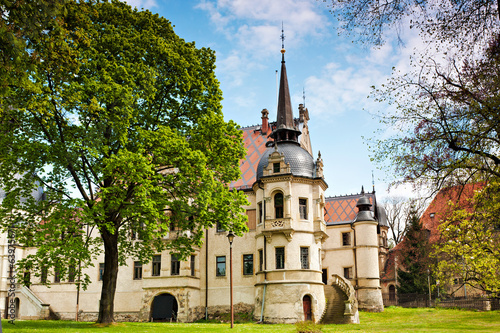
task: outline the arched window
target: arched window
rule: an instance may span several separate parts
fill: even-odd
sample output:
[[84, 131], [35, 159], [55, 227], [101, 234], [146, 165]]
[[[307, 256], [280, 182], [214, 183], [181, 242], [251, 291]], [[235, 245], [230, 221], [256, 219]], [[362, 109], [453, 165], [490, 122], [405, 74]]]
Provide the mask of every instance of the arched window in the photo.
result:
[[283, 218], [283, 194], [279, 192], [275, 194], [274, 199], [275, 214], [275, 218]]

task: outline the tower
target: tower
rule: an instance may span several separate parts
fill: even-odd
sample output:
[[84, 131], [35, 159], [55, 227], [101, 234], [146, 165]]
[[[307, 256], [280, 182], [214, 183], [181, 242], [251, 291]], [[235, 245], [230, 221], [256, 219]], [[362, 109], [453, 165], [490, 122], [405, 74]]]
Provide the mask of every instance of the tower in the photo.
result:
[[284, 56], [286, 50], [282, 48], [281, 74], [280, 79], [276, 126], [269, 136], [272, 140], [268, 149], [262, 156], [258, 164], [256, 181], [253, 185], [253, 189], [256, 194], [257, 212], [256, 244], [258, 265], [257, 280], [255, 291], [255, 317], [266, 322], [281, 323], [291, 323], [303, 320], [318, 321], [325, 308], [325, 299], [322, 279], [321, 256], [322, 243], [327, 237], [323, 213], [324, 195], [327, 185], [322, 176], [322, 161], [319, 156], [316, 162], [309, 152], [301, 146], [298, 139], [301, 133], [295, 123], [292, 110]]
[[357, 203], [358, 213], [353, 223], [355, 234], [356, 267], [357, 291], [358, 304], [360, 309], [376, 312], [381, 312], [384, 308], [380, 284], [379, 259], [379, 239], [377, 232], [378, 221], [374, 217], [371, 208], [370, 200], [364, 195], [364, 191], [362, 188], [362, 195]]

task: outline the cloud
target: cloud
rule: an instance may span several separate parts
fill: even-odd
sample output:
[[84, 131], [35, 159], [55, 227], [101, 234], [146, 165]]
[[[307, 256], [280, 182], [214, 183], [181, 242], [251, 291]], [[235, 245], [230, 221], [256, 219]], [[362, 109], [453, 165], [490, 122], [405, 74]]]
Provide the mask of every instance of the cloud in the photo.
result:
[[155, 0], [123, 0], [132, 7], [136, 7], [139, 9], [151, 9], [155, 7], [158, 7], [158, 5]]
[[383, 82], [388, 77], [383, 68], [378, 68], [367, 65], [363, 66], [343, 66], [339, 63], [330, 62], [326, 65], [321, 72], [321, 76], [309, 76], [305, 81], [305, 88], [308, 96], [307, 101], [310, 112], [317, 115], [321, 114], [323, 116], [340, 114], [346, 110], [355, 109], [360, 110], [364, 108], [370, 109], [375, 102], [371, 99], [367, 98], [371, 91], [371, 86]]
[[228, 40], [234, 42], [239, 49], [246, 50], [251, 50], [256, 58], [269, 56], [272, 50], [276, 50], [280, 42], [279, 39], [282, 21], [283, 20], [286, 38], [286, 45], [291, 47], [301, 44], [303, 40], [315, 36], [320, 36], [330, 25], [328, 18], [321, 13], [323, 9], [313, 1], [297, 0], [283, 0], [279, 1], [259, 0], [203, 0], [195, 7], [207, 12], [211, 21], [219, 32], [223, 33]]

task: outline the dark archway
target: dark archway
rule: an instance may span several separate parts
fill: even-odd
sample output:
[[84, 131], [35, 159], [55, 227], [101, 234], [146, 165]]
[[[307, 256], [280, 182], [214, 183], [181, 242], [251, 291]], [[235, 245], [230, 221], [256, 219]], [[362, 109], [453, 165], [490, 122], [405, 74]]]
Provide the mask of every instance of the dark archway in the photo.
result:
[[394, 285], [390, 285], [389, 288], [389, 300], [391, 301], [395, 301], [396, 299], [396, 294], [395, 287]]
[[15, 308], [15, 316], [16, 318], [20, 318], [20, 299], [16, 297], [14, 300]]
[[303, 298], [303, 306], [304, 316], [304, 320], [309, 321], [307, 320], [311, 321], [312, 319], [312, 311], [311, 302], [311, 298], [309, 295], [305, 295]]
[[170, 294], [164, 293], [154, 297], [151, 308], [151, 321], [161, 322], [170, 321], [177, 321], [178, 304], [174, 296]]

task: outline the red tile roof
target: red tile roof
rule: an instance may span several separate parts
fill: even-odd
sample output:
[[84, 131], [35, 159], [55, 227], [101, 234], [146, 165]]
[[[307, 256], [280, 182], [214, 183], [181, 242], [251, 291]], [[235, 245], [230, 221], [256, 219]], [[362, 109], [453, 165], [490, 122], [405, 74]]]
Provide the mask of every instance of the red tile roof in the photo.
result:
[[449, 202], [456, 203], [459, 207], [467, 209], [472, 209], [470, 200], [473, 197], [475, 192], [483, 188], [485, 184], [479, 183], [474, 184], [467, 184], [464, 186], [455, 186], [443, 189], [438, 192], [423, 214], [420, 220], [423, 228], [430, 231], [430, 237], [429, 239], [431, 243], [437, 241], [439, 237], [438, 225], [451, 213]]
[[[324, 216], [325, 222], [329, 225], [336, 224], [351, 223], [354, 219], [358, 211], [356, 206], [357, 202], [362, 195], [363, 194], [353, 194], [355, 195], [338, 196], [325, 198]], [[372, 204], [373, 206], [374, 198], [374, 193], [365, 193], [365, 196], [367, 196]]]
[[266, 143], [268, 140], [267, 135], [261, 135], [260, 126], [251, 126], [240, 129], [243, 131], [243, 136], [244, 146], [247, 150], [246, 158], [240, 161], [240, 169], [242, 173], [242, 178], [230, 184], [231, 188], [239, 189], [243, 190], [252, 186], [256, 179], [257, 167], [261, 157], [267, 148]]

